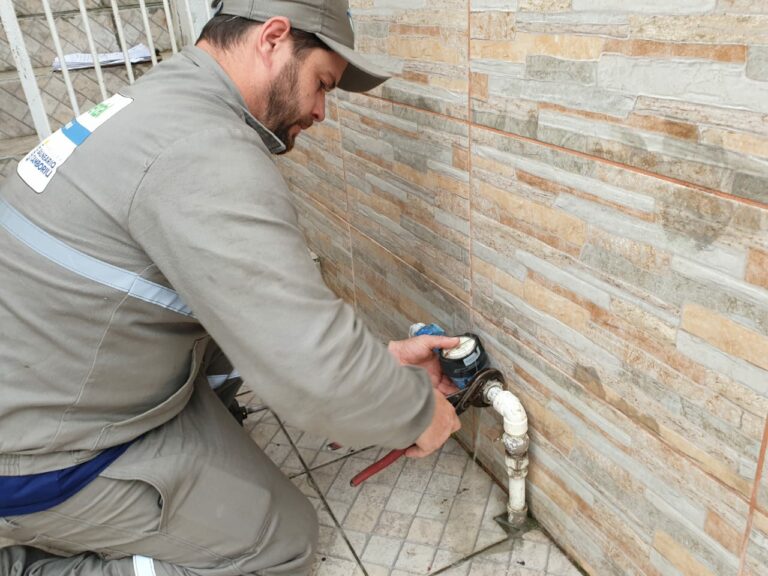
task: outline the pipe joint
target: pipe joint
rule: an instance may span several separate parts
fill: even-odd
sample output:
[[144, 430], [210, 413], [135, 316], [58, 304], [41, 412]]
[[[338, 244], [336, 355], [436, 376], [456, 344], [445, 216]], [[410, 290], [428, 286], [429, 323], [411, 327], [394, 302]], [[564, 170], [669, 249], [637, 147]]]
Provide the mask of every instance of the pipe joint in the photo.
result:
[[492, 405], [494, 399], [497, 395], [503, 391], [503, 386], [499, 381], [495, 380], [491, 380], [484, 385], [483, 396], [485, 401], [488, 405]]
[[516, 457], [525, 455], [529, 448], [529, 438], [527, 434], [520, 436], [511, 436], [507, 434], [503, 434], [503, 441], [506, 452], [509, 456]]
[[508, 521], [511, 526], [515, 528], [519, 528], [523, 526], [527, 518], [528, 508], [526, 504], [520, 509], [513, 509], [509, 507], [507, 509], [508, 517]]
[[508, 470], [513, 471], [518, 471], [527, 470], [529, 462], [527, 455], [523, 455], [517, 457], [507, 456], [505, 460]]

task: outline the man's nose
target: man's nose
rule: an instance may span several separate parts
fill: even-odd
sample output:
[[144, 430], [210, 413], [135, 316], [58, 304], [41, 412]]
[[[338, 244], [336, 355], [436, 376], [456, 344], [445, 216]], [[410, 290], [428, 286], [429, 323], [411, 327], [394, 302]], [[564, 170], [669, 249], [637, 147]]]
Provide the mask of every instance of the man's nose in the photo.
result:
[[325, 92], [321, 91], [318, 98], [316, 100], [315, 106], [312, 112], [313, 119], [318, 122], [322, 122], [325, 117]]

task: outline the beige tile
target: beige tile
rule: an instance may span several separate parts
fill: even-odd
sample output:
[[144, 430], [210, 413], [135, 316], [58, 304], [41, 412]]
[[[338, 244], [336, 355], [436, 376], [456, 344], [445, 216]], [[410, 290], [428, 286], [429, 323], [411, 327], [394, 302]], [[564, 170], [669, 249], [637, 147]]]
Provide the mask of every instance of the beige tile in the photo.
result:
[[417, 491], [407, 490], [399, 488], [394, 488], [386, 504], [386, 510], [410, 515], [414, 515], [419, 506], [423, 493]]
[[321, 557], [316, 563], [311, 573], [314, 576], [351, 576], [357, 567], [356, 562], [352, 561], [329, 557]]
[[580, 576], [580, 572], [562, 552], [553, 546], [550, 550], [547, 568], [547, 573], [553, 576]]
[[398, 569], [409, 571], [418, 574], [424, 574], [430, 571], [436, 551], [434, 547], [410, 542], [406, 542], [402, 547], [398, 556], [395, 566]]
[[445, 474], [435, 471], [432, 475], [428, 484], [425, 490], [428, 493], [436, 493], [455, 494], [459, 487], [461, 481], [461, 477], [452, 475]]
[[746, 360], [768, 371], [768, 337], [699, 305], [689, 304], [683, 310], [681, 327], [692, 334], [705, 340], [717, 348], [729, 354]]
[[468, 0], [426, 0], [416, 5], [406, 5], [395, 2], [386, 2], [374, 5], [366, 0], [353, 0], [350, 5], [355, 26], [358, 49], [378, 59], [394, 73], [394, 78], [371, 92], [385, 98], [460, 118], [466, 118], [467, 98], [467, 43], [468, 25], [467, 16]]
[[342, 525], [345, 528], [360, 531], [371, 532], [376, 525], [380, 514], [383, 510], [391, 491], [390, 487], [374, 484], [364, 484], [347, 514]]
[[373, 535], [369, 540], [361, 559], [366, 564], [374, 564], [386, 566], [393, 566], [403, 542], [398, 539], [389, 538], [377, 535]]
[[407, 541], [417, 543], [431, 545], [437, 545], [441, 538], [444, 527], [444, 523], [440, 520], [418, 517], [414, 517], [406, 538]]
[[377, 534], [394, 538], [405, 539], [411, 528], [412, 524], [415, 520], [412, 513], [405, 513], [395, 512], [388, 510], [383, 510], [374, 531]]

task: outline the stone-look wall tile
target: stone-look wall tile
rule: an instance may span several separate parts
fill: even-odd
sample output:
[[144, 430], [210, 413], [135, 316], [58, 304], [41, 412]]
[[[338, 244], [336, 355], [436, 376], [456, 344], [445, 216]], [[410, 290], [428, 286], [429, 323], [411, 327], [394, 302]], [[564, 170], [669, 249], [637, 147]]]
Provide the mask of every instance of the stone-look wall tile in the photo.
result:
[[757, 509], [753, 515], [751, 532], [749, 536], [745, 560], [740, 576], [760, 576], [766, 573], [768, 566], [768, 514]]
[[[497, 317], [474, 316], [473, 329], [480, 335], [494, 363], [506, 376], [507, 388], [518, 396], [527, 410], [531, 443], [527, 501], [534, 516], [590, 575], [627, 575], [694, 574], [702, 576], [737, 576], [741, 539], [745, 530], [748, 507], [747, 497], [728, 487], [635, 420], [582, 387], [582, 383], [560, 370], [516, 337], [510, 325], [499, 327]], [[493, 438], [501, 434], [501, 420], [487, 409], [482, 416], [493, 421], [488, 428], [480, 427], [479, 457], [503, 482], [504, 476], [503, 452]]]
[[299, 219], [299, 224], [306, 237], [308, 246], [319, 258], [321, 272], [327, 286], [341, 298], [350, 304], [354, 306], [354, 293], [351, 248], [347, 223], [337, 217], [330, 211], [322, 205], [309, 198], [303, 192], [294, 189], [295, 203]]
[[410, 324], [421, 321], [431, 321], [443, 326], [448, 333], [462, 333], [469, 324], [469, 308], [437, 287], [416, 270], [396, 258], [389, 252], [370, 239], [353, 229], [352, 234], [352, 245], [355, 273], [355, 287], [357, 310], [368, 327], [384, 340], [406, 338]]
[[503, 11], [480, 0], [471, 0], [470, 103], [474, 123], [525, 136], [760, 202], [768, 203], [768, 67], [765, 46], [768, 42], [768, 16], [760, 14], [722, 14], [715, 0], [683, 0], [627, 4], [619, 0], [573, 0], [569, 6], [538, 6], [532, 11], [510, 2]]
[[469, 212], [467, 158], [467, 125], [457, 121], [363, 96], [354, 96], [339, 103], [351, 224], [420, 271], [427, 277], [454, 296], [465, 301], [469, 301]]
[[748, 78], [761, 81], [768, 81], [768, 46], [754, 46], [749, 49], [746, 72]]
[[746, 281], [762, 287], [768, 289], [768, 251], [757, 249], [752, 249], [749, 253], [746, 276]]
[[[768, 517], [768, 457], [768, 453], [764, 457], [762, 472], [757, 488], [758, 488], [757, 501], [757, 509], [762, 512], [764, 516]], [[768, 534], [768, 529], [766, 529], [764, 533]], [[766, 428], [768, 428], [768, 423], [766, 423]], [[765, 528], [768, 528], [767, 524]]]
[[[747, 255], [755, 232], [764, 233], [764, 222], [756, 228], [736, 223], [733, 214], [738, 204], [686, 189], [665, 195], [666, 183], [618, 174], [621, 169], [485, 130], [473, 130], [472, 233], [473, 307], [580, 384], [574, 394], [603, 402], [748, 499], [751, 492], [768, 403], [768, 366], [760, 352], [768, 343], [768, 293], [744, 282]], [[616, 432], [616, 418], [603, 421], [605, 433], [626, 441], [628, 437]], [[697, 223], [705, 218], [712, 229]]]
[[759, 14], [768, 15], [768, 7], [763, 0], [718, 0], [717, 3], [718, 12], [736, 14]]
[[325, 119], [297, 137], [294, 149], [290, 152], [276, 158], [282, 173], [293, 189], [318, 202], [337, 216], [344, 220], [348, 220], [348, 206], [342, 155], [341, 136], [339, 123], [337, 99], [335, 95], [331, 95], [326, 100]]
[[297, 138], [294, 149], [284, 155], [273, 157], [295, 197], [300, 226], [304, 232], [309, 246], [320, 258], [321, 270], [327, 285], [338, 295], [350, 304], [354, 304], [354, 291], [352, 267], [352, 256], [347, 217], [347, 207], [336, 97], [332, 95], [327, 98], [325, 120], [303, 133]]
[[370, 93], [387, 99], [463, 119], [467, 118], [467, 66], [468, 0], [351, 0], [350, 5], [358, 49], [377, 62], [393, 75], [392, 79]]

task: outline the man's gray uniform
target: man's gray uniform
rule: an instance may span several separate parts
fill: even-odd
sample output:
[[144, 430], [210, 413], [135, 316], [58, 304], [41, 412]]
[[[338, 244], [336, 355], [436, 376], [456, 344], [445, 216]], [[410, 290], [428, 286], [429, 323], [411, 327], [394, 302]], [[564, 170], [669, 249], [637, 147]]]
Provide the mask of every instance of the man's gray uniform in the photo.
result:
[[[212, 394], [205, 379], [206, 349], [212, 337], [262, 399], [296, 426], [343, 443], [407, 447], [428, 426], [434, 409], [430, 382], [423, 371], [401, 367], [323, 282], [308, 254], [285, 183], [268, 155], [282, 144], [247, 112], [242, 97], [219, 65], [203, 50], [189, 47], [121, 93], [132, 101], [93, 131], [56, 170], [40, 194], [15, 173], [0, 190], [5, 226], [0, 232], [0, 475], [24, 475], [65, 468], [94, 457], [102, 449], [137, 439], [126, 453], [75, 497], [48, 511], [0, 520], [0, 535], [66, 555], [92, 549], [108, 559], [137, 554], [201, 569], [199, 574], [302, 573], [310, 562], [316, 522], [312, 507], [263, 455]], [[103, 263], [136, 276], [130, 287], [104, 284]], [[103, 560], [93, 555], [73, 560], [83, 574], [93, 574]], [[113, 574], [133, 574], [130, 558], [108, 562]], [[45, 249], [20, 224], [26, 222], [53, 243]], [[0, 552], [0, 574], [11, 572], [5, 563], [23, 561]], [[154, 562], [158, 573], [187, 573], [162, 562]], [[82, 252], [85, 262], [70, 256]]]

